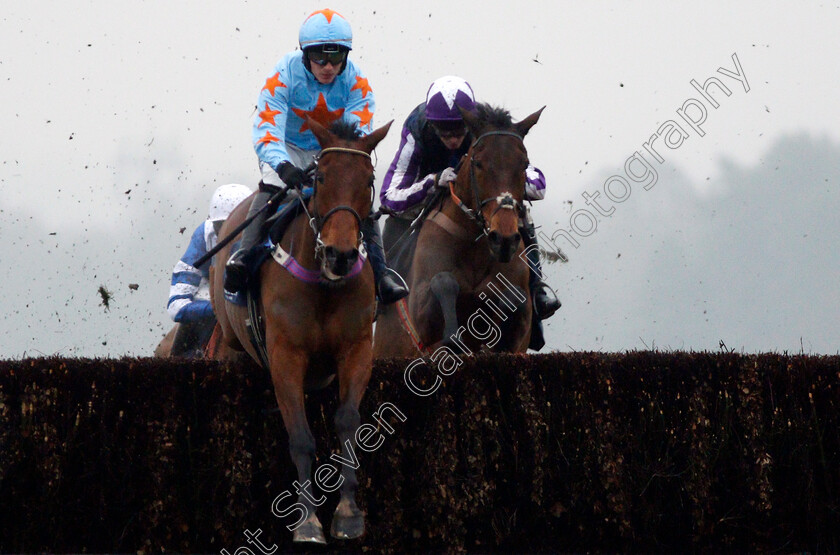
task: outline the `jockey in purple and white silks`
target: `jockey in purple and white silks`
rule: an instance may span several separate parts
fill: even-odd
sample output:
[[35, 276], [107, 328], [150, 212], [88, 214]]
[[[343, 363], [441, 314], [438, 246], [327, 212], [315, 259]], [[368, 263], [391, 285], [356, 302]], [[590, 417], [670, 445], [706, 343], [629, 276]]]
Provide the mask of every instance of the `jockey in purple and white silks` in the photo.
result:
[[[423, 201], [436, 184], [448, 186], [449, 180], [440, 180], [438, 174], [447, 168], [454, 168], [462, 156], [468, 151], [473, 138], [464, 125], [458, 107], [472, 111], [475, 103], [472, 89], [467, 82], [458, 77], [447, 76], [434, 81], [427, 94], [427, 101], [417, 106], [408, 116], [403, 126], [400, 144], [396, 155], [388, 170], [380, 194], [380, 204], [404, 217], [415, 217], [422, 209]], [[526, 171], [525, 200], [541, 200], [545, 194], [545, 179], [541, 171], [530, 164]]]
[[252, 193], [247, 186], [236, 184], [229, 184], [218, 187], [212, 196], [208, 212], [208, 218], [197, 227], [192, 235], [187, 249], [173, 268], [167, 311], [174, 322], [181, 324], [174, 340], [171, 356], [181, 356], [187, 353], [195, 343], [202, 343], [198, 329], [211, 331], [216, 319], [210, 302], [209, 285], [209, 261], [197, 268], [194, 263], [216, 245], [220, 228], [232, 210]]
[[[352, 44], [352, 31], [346, 19], [333, 10], [325, 9], [312, 13], [302, 24], [299, 35], [300, 50], [289, 53], [280, 60], [267, 79], [258, 97], [258, 113], [253, 122], [252, 139], [258, 157], [262, 179], [249, 211], [249, 218], [258, 212], [276, 192], [298, 187], [308, 179], [302, 170], [312, 162], [321, 148], [305, 121], [307, 115], [326, 127], [339, 120], [356, 125], [361, 135], [371, 132], [375, 103], [372, 88], [360, 68], [348, 59]], [[377, 223], [370, 217], [362, 222], [361, 230], [372, 267], [380, 301], [387, 304], [408, 295], [408, 291], [401, 278], [386, 265]], [[226, 266], [225, 289], [232, 292], [243, 291], [248, 279], [246, 259], [260, 239], [260, 230], [268, 214], [263, 210], [244, 231], [240, 248], [231, 257]]]
[[[454, 169], [474, 139], [465, 125], [459, 109], [470, 111], [475, 109], [475, 99], [471, 87], [464, 79], [454, 76], [445, 76], [434, 81], [427, 92], [426, 101], [415, 108], [408, 116], [403, 126], [399, 148], [386, 174], [380, 194], [381, 204], [395, 213], [386, 220], [383, 233], [385, 248], [389, 249], [409, 227], [412, 221], [422, 210], [426, 197], [436, 187], [448, 187], [456, 174]], [[536, 244], [536, 231], [527, 211], [525, 221], [521, 222], [521, 230], [531, 269], [529, 280], [535, 311], [540, 319], [548, 318], [560, 307], [560, 303], [547, 285], [543, 282], [538, 250], [527, 248]], [[525, 199], [530, 201], [541, 200], [545, 195], [545, 177], [538, 168], [530, 164], [526, 170]]]

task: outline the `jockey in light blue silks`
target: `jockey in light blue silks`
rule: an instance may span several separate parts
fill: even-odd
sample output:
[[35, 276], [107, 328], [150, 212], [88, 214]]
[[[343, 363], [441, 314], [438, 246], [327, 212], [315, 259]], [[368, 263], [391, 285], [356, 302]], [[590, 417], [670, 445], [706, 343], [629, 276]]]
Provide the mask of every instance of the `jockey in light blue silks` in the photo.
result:
[[[417, 106], [407, 117], [403, 126], [399, 148], [386, 174], [380, 194], [381, 205], [391, 210], [392, 215], [386, 220], [383, 233], [386, 250], [390, 248], [410, 226], [414, 218], [420, 213], [429, 194], [436, 187], [448, 188], [456, 174], [454, 168], [469, 149], [473, 139], [463, 120], [459, 108], [468, 111], [475, 110], [475, 100], [472, 88], [464, 79], [456, 76], [444, 76], [434, 81], [428, 89], [425, 102]], [[559, 300], [543, 281], [538, 249], [529, 247], [537, 244], [535, 227], [528, 210], [520, 229], [531, 268], [529, 282], [535, 313], [540, 320], [552, 316], [560, 306]], [[530, 164], [526, 170], [525, 199], [530, 201], [541, 200], [545, 195], [545, 177], [539, 169]]]
[[[302, 24], [299, 34], [300, 51], [291, 52], [280, 60], [266, 81], [258, 97], [258, 113], [253, 122], [252, 138], [259, 161], [262, 179], [249, 211], [249, 218], [258, 212], [276, 192], [299, 186], [308, 179], [302, 168], [308, 167], [321, 148], [305, 121], [307, 115], [327, 128], [335, 121], [342, 120], [358, 127], [360, 134], [371, 133], [375, 104], [373, 92], [361, 69], [348, 59], [352, 44], [352, 31], [346, 19], [336, 12], [325, 9], [312, 13]], [[406, 296], [408, 291], [402, 279], [386, 265], [377, 223], [370, 217], [362, 222], [361, 229], [372, 266], [380, 301], [387, 304]], [[260, 232], [267, 215], [263, 210], [245, 230], [239, 250], [232, 255], [226, 266], [225, 289], [231, 292], [239, 292], [245, 288], [248, 279], [247, 258], [261, 238]]]
[[220, 228], [232, 210], [253, 192], [245, 185], [229, 184], [218, 187], [211, 198], [207, 220], [198, 226], [192, 234], [188, 247], [173, 269], [167, 310], [173, 321], [180, 324], [171, 351], [171, 356], [188, 356], [205, 344], [215, 324], [215, 316], [210, 302], [209, 285], [209, 261], [198, 267], [193, 264], [216, 245]]

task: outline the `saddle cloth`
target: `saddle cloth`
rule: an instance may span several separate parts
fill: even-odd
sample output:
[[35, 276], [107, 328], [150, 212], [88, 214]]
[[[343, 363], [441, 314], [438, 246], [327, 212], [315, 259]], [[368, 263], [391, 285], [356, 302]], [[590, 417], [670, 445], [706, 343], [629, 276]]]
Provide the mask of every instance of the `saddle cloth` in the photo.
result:
[[[268, 218], [266, 222], [268, 229], [267, 236], [264, 241], [255, 246], [250, 256], [246, 259], [249, 278], [248, 283], [253, 284], [259, 282], [255, 277], [265, 259], [269, 256], [275, 244], [281, 240], [286, 230], [291, 223], [303, 210], [302, 199], [298, 197], [291, 200], [292, 207], [284, 213], [278, 217], [281, 211], [291, 203], [287, 202], [279, 205], [274, 215]], [[245, 291], [234, 293], [224, 290], [224, 296], [227, 301], [239, 306], [247, 306]], [[241, 241], [237, 241], [232, 244], [231, 252], [238, 250]]]

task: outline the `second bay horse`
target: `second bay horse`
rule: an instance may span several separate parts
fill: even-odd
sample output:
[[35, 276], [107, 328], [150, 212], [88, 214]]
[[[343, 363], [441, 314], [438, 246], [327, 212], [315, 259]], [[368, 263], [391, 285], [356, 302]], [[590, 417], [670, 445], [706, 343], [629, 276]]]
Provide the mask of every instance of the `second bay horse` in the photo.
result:
[[456, 179], [444, 193], [441, 202], [422, 223], [406, 280], [411, 291], [407, 299], [386, 307], [377, 319], [374, 341], [374, 358], [411, 357], [433, 354], [443, 345], [466, 354], [483, 349], [507, 352], [524, 352], [529, 345], [532, 307], [528, 284], [529, 267], [520, 255], [523, 251], [519, 229], [522, 216], [528, 158], [523, 138], [540, 117], [542, 109], [515, 124], [506, 110], [479, 103], [476, 112], [462, 112], [465, 123], [475, 139], [461, 163]]

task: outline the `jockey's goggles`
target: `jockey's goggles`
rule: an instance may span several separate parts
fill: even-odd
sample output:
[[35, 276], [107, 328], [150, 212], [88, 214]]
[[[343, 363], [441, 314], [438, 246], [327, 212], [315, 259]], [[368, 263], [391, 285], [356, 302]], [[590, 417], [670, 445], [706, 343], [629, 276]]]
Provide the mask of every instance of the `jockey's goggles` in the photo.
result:
[[459, 138], [465, 136], [467, 132], [466, 127], [462, 125], [457, 127], [445, 129], [441, 129], [436, 125], [432, 123], [432, 127], [439, 138], [445, 140], [456, 138]]
[[325, 66], [328, 62], [335, 66], [342, 64], [347, 58], [347, 50], [342, 50], [331, 52], [326, 52], [314, 49], [307, 52], [308, 59], [312, 62], [320, 66]]

